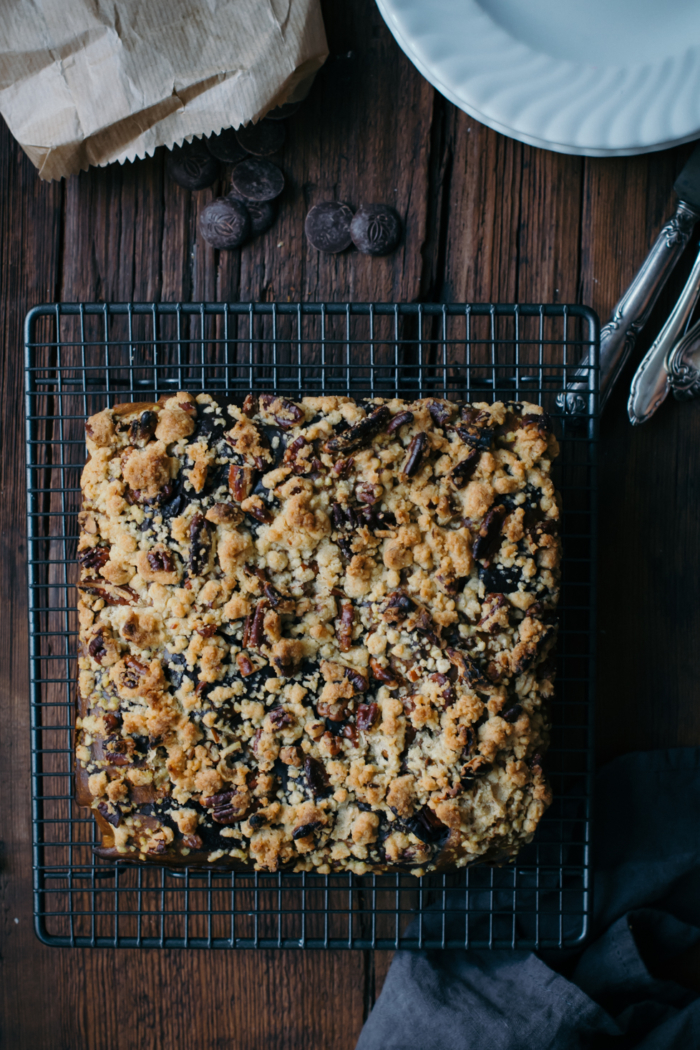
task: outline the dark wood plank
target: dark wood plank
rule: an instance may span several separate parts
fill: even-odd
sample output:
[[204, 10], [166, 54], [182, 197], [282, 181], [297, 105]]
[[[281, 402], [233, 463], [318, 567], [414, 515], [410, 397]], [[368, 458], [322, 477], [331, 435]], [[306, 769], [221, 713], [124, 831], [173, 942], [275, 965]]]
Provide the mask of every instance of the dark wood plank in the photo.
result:
[[46, 994], [34, 985], [39, 946], [33, 934], [31, 888], [30, 765], [25, 514], [23, 404], [23, 318], [27, 309], [58, 294], [60, 226], [64, 192], [62, 186], [42, 184], [3, 124], [0, 128], [0, 290], [0, 370], [3, 411], [0, 420], [0, 492], [0, 549], [2, 561], [0, 584], [4, 629], [0, 634], [0, 707], [3, 729], [0, 739], [0, 817], [3, 848], [0, 871], [2, 970], [0, 989], [4, 1033], [8, 1045], [21, 1045], [18, 1020], [40, 1012]]
[[[420, 295], [426, 237], [433, 92], [399, 52], [369, 0], [353, 5], [326, 5], [332, 58], [305, 106], [289, 127], [289, 142], [280, 160], [289, 178], [277, 223], [269, 233], [240, 252], [214, 252], [198, 236], [199, 214], [208, 201], [228, 188], [229, 173], [213, 188], [191, 195], [165, 178], [163, 150], [144, 162], [89, 171], [55, 186], [41, 183], [4, 128], [0, 146], [6, 192], [1, 201], [5, 404], [18, 404], [21, 397], [21, 322], [28, 304], [44, 300], [86, 301], [173, 300], [414, 299]], [[4, 636], [3, 724], [13, 729], [4, 739], [2, 832], [10, 861], [4, 872], [3, 1039], [18, 1050], [112, 1049], [117, 1030], [121, 1047], [143, 1050], [183, 1044], [206, 1048], [227, 1045], [350, 1050], [373, 1000], [375, 968], [371, 952], [201, 952], [75, 951], [42, 947], [31, 928], [28, 723], [26, 660], [26, 605], [21, 564], [3, 574], [4, 600], [16, 629]], [[303, 218], [314, 201], [338, 196], [355, 204], [378, 199], [395, 204], [407, 224], [403, 246], [392, 258], [372, 259], [349, 252], [338, 258], [317, 255], [303, 240]], [[15, 564], [15, 552], [23, 547], [22, 429], [17, 413], [8, 413], [2, 421], [4, 444], [3, 546], [6, 566]], [[394, 98], [400, 98], [407, 118], [396, 122]]]
[[[700, 744], [700, 711], [690, 699], [700, 667], [694, 642], [700, 621], [693, 583], [700, 533], [695, 499], [697, 466], [694, 454], [700, 435], [700, 416], [696, 402], [680, 404], [670, 399], [650, 422], [632, 429], [625, 414], [629, 385], [638, 361], [660, 328], [681, 289], [698, 248], [694, 237], [655, 309], [604, 415], [601, 434], [600, 508], [599, 671], [597, 717], [598, 762], [629, 750]], [[586, 161], [582, 231], [582, 297], [606, 320], [616, 300], [628, 285], [674, 205], [673, 182], [689, 151], [685, 147], [637, 158]]]

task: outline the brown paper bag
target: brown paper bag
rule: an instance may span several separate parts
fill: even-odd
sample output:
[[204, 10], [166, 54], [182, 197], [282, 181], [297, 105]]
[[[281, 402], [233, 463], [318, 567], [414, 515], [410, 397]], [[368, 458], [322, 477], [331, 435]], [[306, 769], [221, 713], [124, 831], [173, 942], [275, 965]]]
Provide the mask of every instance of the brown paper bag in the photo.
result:
[[45, 180], [56, 179], [85, 168], [150, 156], [159, 145], [169, 146], [258, 119], [274, 106], [303, 97], [328, 52], [318, 0], [4, 0], [0, 26], [0, 109], [11, 131]]

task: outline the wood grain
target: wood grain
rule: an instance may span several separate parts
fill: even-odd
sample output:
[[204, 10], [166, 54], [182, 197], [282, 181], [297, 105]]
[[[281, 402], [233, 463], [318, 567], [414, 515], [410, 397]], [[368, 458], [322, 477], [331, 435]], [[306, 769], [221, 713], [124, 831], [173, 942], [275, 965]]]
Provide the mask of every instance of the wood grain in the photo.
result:
[[[162, 153], [137, 164], [90, 171], [61, 184], [42, 184], [4, 127], [0, 130], [0, 347], [3, 398], [0, 527], [3, 608], [0, 748], [2, 951], [0, 1043], [15, 1050], [103, 1050], [119, 1047], [209, 1050], [218, 1047], [349, 1050], [383, 982], [391, 952], [197, 952], [75, 951], [44, 948], [32, 933], [23, 450], [21, 328], [26, 309], [44, 300], [361, 300], [584, 301], [606, 316], [642, 260], [672, 203], [671, 186], [689, 148], [624, 160], [582, 160], [536, 150], [494, 134], [438, 97], [399, 52], [369, 0], [325, 6], [332, 55], [308, 102], [289, 125], [289, 138], [280, 162], [289, 178], [276, 224], [264, 237], [239, 252], [214, 252], [197, 234], [199, 214], [206, 203], [229, 186], [227, 171], [218, 186], [192, 195], [166, 180]], [[669, 403], [648, 426], [632, 431], [624, 414], [629, 368], [602, 424], [601, 463], [599, 758], [634, 749], [700, 743], [700, 709], [697, 704], [699, 610], [693, 587], [700, 539], [697, 473], [700, 421], [698, 405]], [[401, 250], [387, 258], [318, 255], [303, 239], [303, 220], [310, 204], [336, 196], [354, 205], [375, 200], [394, 203], [406, 222]], [[680, 289], [695, 249], [689, 249], [652, 318], [648, 341]]]

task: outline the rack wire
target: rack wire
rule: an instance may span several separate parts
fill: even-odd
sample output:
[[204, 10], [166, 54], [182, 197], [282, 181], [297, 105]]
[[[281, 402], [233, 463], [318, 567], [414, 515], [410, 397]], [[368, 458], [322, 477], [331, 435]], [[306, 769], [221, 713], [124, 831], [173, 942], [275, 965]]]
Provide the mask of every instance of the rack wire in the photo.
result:
[[[34, 904], [36, 933], [47, 945], [100, 947], [431, 948], [477, 947], [563, 948], [584, 940], [591, 906], [589, 841], [594, 650], [598, 320], [587, 307], [558, 305], [280, 304], [53, 304], [32, 309], [25, 322], [27, 475], [28, 499]], [[74, 804], [73, 738], [77, 632], [76, 599], [79, 480], [84, 457], [84, 418], [108, 405], [128, 400], [149, 400], [176, 389], [224, 394], [234, 402], [249, 392], [340, 393], [356, 396], [443, 396], [476, 400], [527, 400], [541, 404], [552, 415], [562, 450], [555, 477], [563, 498], [564, 564], [556, 693], [551, 709], [554, 739], [544, 762], [555, 796], [533, 840], [513, 864], [417, 878], [406, 875], [242, 874], [109, 863], [93, 856], [97, 835], [90, 813]], [[576, 422], [556, 411], [556, 399], [586, 352], [592, 353], [587, 417]]]

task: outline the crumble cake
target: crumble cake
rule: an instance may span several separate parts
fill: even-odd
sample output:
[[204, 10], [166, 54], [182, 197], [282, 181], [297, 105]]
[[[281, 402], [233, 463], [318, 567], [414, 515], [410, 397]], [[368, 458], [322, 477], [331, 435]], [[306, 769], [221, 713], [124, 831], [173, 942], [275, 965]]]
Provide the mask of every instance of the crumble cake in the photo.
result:
[[540, 760], [548, 740], [546, 701], [551, 696], [560, 556], [558, 500], [549, 471], [558, 446], [542, 408], [528, 403], [462, 404], [439, 399], [354, 401], [345, 397], [248, 396], [242, 406], [220, 404], [208, 395], [182, 392], [153, 403], [123, 404], [91, 416], [86, 425], [89, 458], [82, 475], [83, 508], [80, 518], [80, 641], [77, 751], [79, 803], [90, 806], [102, 832], [102, 857], [276, 871], [431, 871], [508, 858], [530, 839], [551, 797]]

